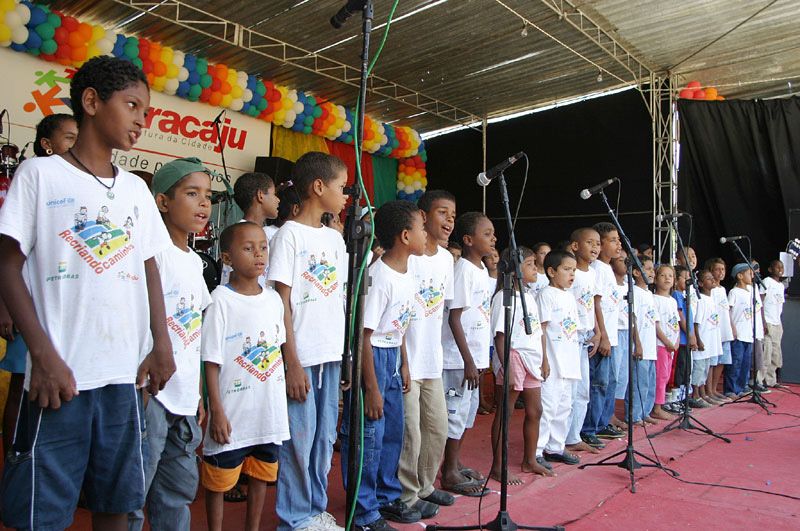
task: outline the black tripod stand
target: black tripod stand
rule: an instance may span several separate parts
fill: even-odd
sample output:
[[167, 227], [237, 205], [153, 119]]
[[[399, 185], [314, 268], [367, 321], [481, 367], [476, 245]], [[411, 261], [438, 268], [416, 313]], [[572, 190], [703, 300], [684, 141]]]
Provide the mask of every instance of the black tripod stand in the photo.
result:
[[[528, 316], [526, 300], [524, 293], [522, 269], [521, 270], [522, 259], [516, 243], [505, 180], [502, 171], [498, 178], [509, 234], [510, 261], [502, 264], [504, 275], [503, 297], [504, 315], [504, 348], [503, 365], [504, 375], [509, 375], [512, 325], [512, 304], [514, 287], [513, 282], [517, 283], [524, 316], [523, 320], [526, 334], [530, 335], [532, 331]], [[485, 525], [479, 524], [470, 526], [442, 527], [435, 525], [426, 525], [426, 531], [446, 530], [459, 531], [486, 529], [493, 531], [514, 531], [518, 529], [554, 531], [563, 531], [564, 527], [541, 527], [518, 525], [512, 520], [507, 510], [508, 470], [508, 443], [509, 413], [508, 401], [509, 393], [509, 377], [504, 378], [502, 399], [500, 404], [501, 410], [501, 488], [500, 507], [495, 519]], [[512, 270], [515, 277], [512, 281]]]
[[[689, 271], [691, 282], [686, 284], [685, 296], [687, 340], [685, 344], [676, 355], [684, 354], [685, 360], [683, 371], [685, 390], [681, 415], [672, 421], [661, 431], [648, 435], [649, 439], [676, 429], [693, 430], [713, 436], [730, 444], [731, 440], [716, 433], [690, 414], [689, 395], [691, 372], [691, 352], [688, 339], [689, 330], [692, 326], [692, 315], [690, 290], [693, 285], [695, 292], [699, 294], [699, 290], [694, 271]], [[679, 248], [686, 264], [690, 263], [682, 239], [678, 230], [678, 220], [676, 216], [673, 220], [673, 229], [677, 237]]]
[[[633, 334], [634, 304], [633, 275], [634, 265], [644, 278], [644, 272], [642, 266], [628, 238], [624, 232], [616, 215], [610, 205], [603, 190], [599, 192], [615, 226], [626, 251], [629, 257], [627, 261], [627, 293], [626, 297], [628, 301], [628, 349], [629, 356], [628, 371], [628, 397], [627, 418], [628, 432], [626, 448], [595, 463], [582, 464], [579, 469], [595, 466], [617, 466], [630, 472], [631, 492], [636, 493], [634, 470], [644, 467], [650, 467], [663, 469], [677, 477], [677, 472], [665, 467], [659, 462], [635, 450], [633, 432], [633, 386], [634, 364], [634, 338]], [[636, 455], [650, 462], [642, 464], [635, 459]], [[621, 460], [614, 462], [609, 462], [620, 455], [624, 456]]]
[[736, 241], [732, 239], [724, 239], [734, 245], [739, 254], [748, 266], [753, 275], [752, 289], [751, 292], [752, 296], [751, 305], [752, 315], [753, 351], [751, 354], [753, 377], [753, 384], [751, 387], [751, 391], [730, 402], [722, 405], [741, 403], [755, 403], [765, 410], [770, 415], [773, 413], [767, 408], [767, 404], [775, 408], [776, 405], [763, 397], [762, 393], [757, 388], [757, 368], [755, 352], [756, 330], [756, 319], [759, 318], [758, 306], [756, 302], [757, 293], [756, 284], [763, 287], [763, 282], [759, 275], [755, 270], [750, 259], [745, 256], [742, 250]]

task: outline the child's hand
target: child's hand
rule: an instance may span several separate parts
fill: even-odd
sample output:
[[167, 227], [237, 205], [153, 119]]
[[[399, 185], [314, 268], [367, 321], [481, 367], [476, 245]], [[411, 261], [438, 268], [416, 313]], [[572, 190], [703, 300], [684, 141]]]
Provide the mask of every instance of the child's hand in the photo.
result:
[[229, 438], [232, 432], [232, 427], [223, 410], [212, 412], [210, 425], [209, 427], [211, 439], [221, 445], [231, 443]]
[[689, 344], [690, 350], [698, 351], [698, 347], [696, 337], [694, 333], [690, 333], [689, 338]]
[[697, 350], [699, 351], [703, 351], [705, 350], [704, 345], [701, 339], [698, 336], [697, 340], [698, 348]]
[[206, 414], [203, 398], [201, 397], [198, 403], [197, 414], [197, 421], [198, 425], [201, 425], [205, 418]]
[[146, 385], [149, 393], [154, 396], [162, 389], [175, 371], [176, 367], [172, 350], [171, 345], [168, 341], [165, 345], [155, 345], [152, 351], [145, 358], [140, 365], [138, 371], [136, 381], [139, 389]]
[[593, 346], [589, 349], [589, 358], [593, 357], [597, 352], [598, 350], [600, 345], [600, 341], [597, 340], [597, 336], [594, 336], [592, 339], [587, 341], [587, 345], [588, 344]]
[[543, 380], [547, 380], [550, 374], [550, 369], [549, 362], [545, 358], [541, 367], [541, 372]]
[[462, 387], [466, 384], [468, 389], [472, 390], [478, 388], [480, 375], [473, 361], [470, 359], [465, 361], [464, 366], [464, 379], [462, 382]]
[[640, 343], [635, 346], [634, 353], [634, 357], [639, 360], [643, 359], [643, 349], [641, 344]]
[[403, 394], [410, 392], [410, 372], [406, 364], [402, 364], [400, 368], [401, 377], [402, 383], [402, 390]]
[[380, 393], [377, 389], [372, 390], [368, 388], [365, 388], [364, 395], [364, 411], [365, 415], [369, 420], [376, 421], [383, 417], [383, 406], [384, 404], [383, 399]]
[[310, 386], [308, 378], [304, 370], [299, 364], [294, 365], [292, 364], [286, 364], [286, 387], [289, 398], [296, 400], [300, 402], [305, 402], [307, 393], [310, 391]]
[[14, 325], [13, 321], [6, 308], [4, 304], [0, 301], [0, 336], [4, 339], [9, 342], [13, 340]]
[[603, 334], [600, 341], [598, 348], [600, 355], [606, 357], [610, 356], [611, 352], [611, 347], [610, 342], [607, 336]]
[[29, 399], [38, 403], [39, 407], [46, 408], [58, 409], [63, 401], [69, 402], [75, 396], [79, 394], [73, 373], [48, 341], [45, 351], [36, 357], [31, 356], [31, 368], [29, 390]]

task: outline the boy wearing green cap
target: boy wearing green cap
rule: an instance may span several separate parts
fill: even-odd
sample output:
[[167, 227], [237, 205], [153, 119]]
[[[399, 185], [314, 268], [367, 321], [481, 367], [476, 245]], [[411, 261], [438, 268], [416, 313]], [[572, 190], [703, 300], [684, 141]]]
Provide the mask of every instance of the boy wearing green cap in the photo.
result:
[[[145, 414], [149, 455], [144, 467], [147, 513], [151, 529], [190, 529], [190, 506], [199, 485], [195, 451], [203, 438], [199, 423], [204, 415], [200, 393], [200, 358], [202, 311], [212, 301], [202, 274], [203, 264], [198, 255], [187, 246], [188, 235], [203, 230], [211, 213], [211, 172], [196, 158], [185, 158], [168, 162], [154, 174], [152, 182], [153, 195], [173, 245], [154, 256], [160, 274], [166, 312], [166, 322], [177, 370], [162, 391], [145, 403]], [[142, 529], [144, 513], [140, 510], [129, 515], [129, 530]]]

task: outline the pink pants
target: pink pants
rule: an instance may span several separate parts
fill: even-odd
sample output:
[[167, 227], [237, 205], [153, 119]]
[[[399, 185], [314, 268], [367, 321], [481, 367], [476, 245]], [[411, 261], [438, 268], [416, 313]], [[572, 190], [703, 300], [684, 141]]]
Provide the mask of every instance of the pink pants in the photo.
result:
[[670, 377], [673, 353], [669, 352], [664, 346], [658, 346], [657, 349], [656, 372], [655, 404], [661, 405], [665, 403], [666, 387]]

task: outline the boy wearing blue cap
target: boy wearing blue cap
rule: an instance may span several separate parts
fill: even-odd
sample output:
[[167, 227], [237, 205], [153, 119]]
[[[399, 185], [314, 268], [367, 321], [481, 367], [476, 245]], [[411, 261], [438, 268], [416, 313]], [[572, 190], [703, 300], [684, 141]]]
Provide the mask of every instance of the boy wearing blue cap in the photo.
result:
[[[144, 404], [149, 455], [144, 467], [147, 514], [151, 529], [189, 529], [191, 517], [189, 507], [197, 492], [198, 476], [195, 452], [203, 437], [199, 425], [204, 415], [200, 393], [200, 359], [202, 312], [212, 301], [203, 277], [203, 262], [187, 244], [189, 234], [202, 231], [211, 213], [211, 172], [203, 166], [199, 159], [192, 157], [172, 161], [164, 165], [154, 174], [152, 182], [153, 195], [173, 245], [154, 256], [160, 274], [166, 312], [166, 323], [177, 370], [161, 392]], [[140, 510], [129, 515], [129, 530], [142, 529], [144, 513]]]
[[754, 341], [753, 324], [752, 275], [749, 265], [745, 263], [739, 263], [732, 268], [732, 275], [736, 280], [736, 285], [728, 294], [729, 305], [731, 309], [731, 315], [734, 339], [731, 345], [732, 363], [724, 367], [724, 392], [726, 396], [743, 395], [750, 370], [753, 341]]

